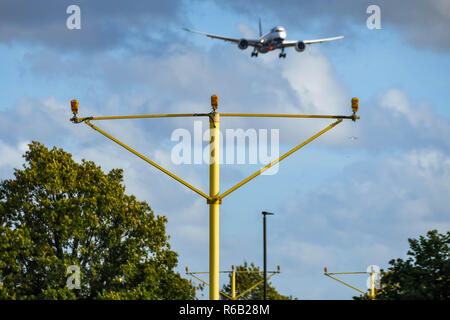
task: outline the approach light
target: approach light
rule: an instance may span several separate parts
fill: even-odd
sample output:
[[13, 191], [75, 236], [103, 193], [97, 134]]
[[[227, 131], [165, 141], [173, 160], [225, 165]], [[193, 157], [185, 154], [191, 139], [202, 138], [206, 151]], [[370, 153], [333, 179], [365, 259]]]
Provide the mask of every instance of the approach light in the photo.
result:
[[218, 96], [216, 95], [212, 95], [211, 98], [211, 105], [214, 111], [218, 108]]
[[351, 99], [351, 105], [353, 113], [356, 113], [358, 111], [359, 103], [359, 99], [355, 97]]
[[76, 116], [79, 110], [78, 100], [71, 100], [71, 110], [75, 116]]

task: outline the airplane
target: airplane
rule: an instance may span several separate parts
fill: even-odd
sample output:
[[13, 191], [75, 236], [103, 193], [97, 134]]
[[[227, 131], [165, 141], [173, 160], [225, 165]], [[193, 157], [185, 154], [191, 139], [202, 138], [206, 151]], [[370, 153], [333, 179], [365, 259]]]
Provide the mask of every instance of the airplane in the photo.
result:
[[231, 38], [193, 30], [186, 28], [182, 28], [186, 31], [203, 35], [214, 39], [218, 39], [238, 44], [239, 49], [244, 50], [250, 46], [254, 47], [251, 57], [257, 57], [259, 53], [263, 54], [280, 48], [281, 52], [278, 58], [286, 58], [285, 48], [290, 47], [295, 47], [296, 52], [302, 52], [306, 49], [306, 45], [336, 40], [344, 38], [344, 36], [339, 36], [327, 38], [308, 40], [294, 40], [292, 41], [286, 40], [286, 33], [285, 28], [281, 26], [277, 26], [271, 29], [268, 33], [264, 34], [262, 33], [261, 20], [259, 20], [259, 39]]

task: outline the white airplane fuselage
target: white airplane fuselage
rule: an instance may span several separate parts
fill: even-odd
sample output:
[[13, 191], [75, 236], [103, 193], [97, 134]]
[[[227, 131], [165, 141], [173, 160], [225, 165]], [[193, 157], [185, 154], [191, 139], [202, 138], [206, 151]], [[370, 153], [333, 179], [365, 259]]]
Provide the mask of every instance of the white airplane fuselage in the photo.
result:
[[269, 32], [263, 35], [260, 39], [262, 46], [257, 48], [258, 52], [262, 53], [263, 54], [276, 49], [281, 48], [282, 48], [282, 44], [285, 39], [286, 39], [286, 32], [284, 28], [280, 26], [279, 26], [272, 28]]

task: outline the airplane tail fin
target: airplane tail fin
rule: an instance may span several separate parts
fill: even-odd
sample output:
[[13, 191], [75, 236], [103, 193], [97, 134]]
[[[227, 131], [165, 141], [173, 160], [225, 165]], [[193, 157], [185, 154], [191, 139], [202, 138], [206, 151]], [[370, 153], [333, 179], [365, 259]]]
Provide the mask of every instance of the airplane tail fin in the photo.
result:
[[259, 18], [259, 36], [262, 37], [262, 29], [261, 22], [261, 18]]

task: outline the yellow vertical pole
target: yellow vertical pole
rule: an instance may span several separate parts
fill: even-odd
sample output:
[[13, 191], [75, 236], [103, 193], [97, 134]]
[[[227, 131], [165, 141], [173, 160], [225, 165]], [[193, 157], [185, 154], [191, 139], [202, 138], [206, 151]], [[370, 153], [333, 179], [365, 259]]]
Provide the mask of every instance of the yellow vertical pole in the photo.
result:
[[234, 301], [236, 298], [236, 274], [234, 265], [232, 265], [231, 283], [231, 296]]
[[375, 286], [374, 271], [373, 266], [371, 266], [370, 279], [370, 297], [371, 299], [375, 299]]
[[220, 200], [218, 199], [219, 193], [220, 163], [219, 165], [220, 145], [219, 129], [220, 115], [214, 112], [216, 111], [218, 104], [218, 100], [217, 96], [211, 96], [211, 103], [214, 111], [211, 115], [210, 120], [210, 194], [211, 200], [208, 201], [210, 208], [209, 212], [210, 226], [210, 245], [209, 269], [210, 285], [210, 300], [219, 300], [219, 210]]

